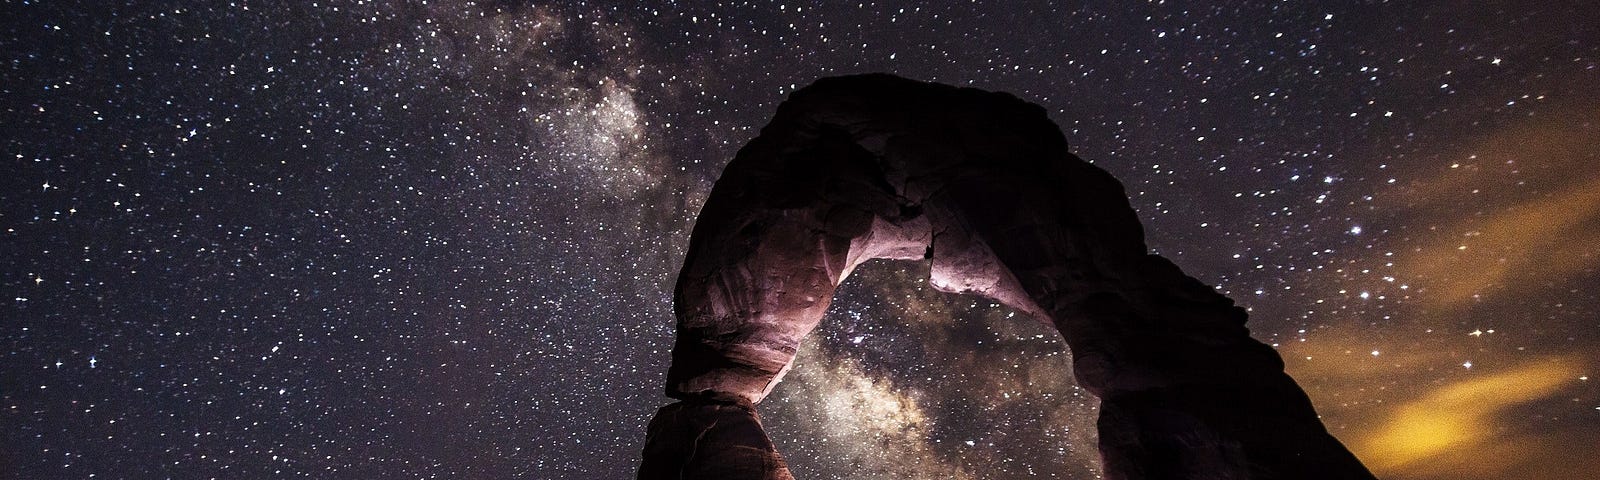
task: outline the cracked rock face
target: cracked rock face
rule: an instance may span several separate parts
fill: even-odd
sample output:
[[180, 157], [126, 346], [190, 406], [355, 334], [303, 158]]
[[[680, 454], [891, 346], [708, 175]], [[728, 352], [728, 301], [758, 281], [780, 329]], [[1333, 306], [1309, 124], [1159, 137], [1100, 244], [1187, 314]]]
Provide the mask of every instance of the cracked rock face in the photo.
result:
[[1041, 108], [1005, 94], [920, 82], [880, 74], [826, 78], [791, 95], [766, 128], [729, 163], [699, 216], [675, 291], [676, 337], [666, 394], [681, 401], [660, 410], [650, 426], [640, 478], [791, 479], [756, 417], [755, 408], [790, 368], [801, 339], [819, 323], [837, 285], [859, 264], [873, 258], [932, 260], [930, 284], [941, 290], [985, 296], [1056, 326], [1071, 349], [1078, 383], [1101, 398], [1100, 447], [1108, 479], [1373, 478], [1321, 424], [1302, 390], [1285, 374], [1277, 352], [1249, 337], [1242, 308], [1146, 249], [1141, 226], [1118, 180], [1069, 153], [1064, 137]]

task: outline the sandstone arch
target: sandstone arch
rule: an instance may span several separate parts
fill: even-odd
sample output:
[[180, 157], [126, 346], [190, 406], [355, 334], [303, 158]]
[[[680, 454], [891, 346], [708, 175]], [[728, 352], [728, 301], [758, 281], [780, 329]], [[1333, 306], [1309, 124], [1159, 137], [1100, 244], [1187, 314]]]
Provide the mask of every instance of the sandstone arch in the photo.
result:
[[920, 82], [879, 74], [822, 79], [790, 96], [767, 127], [730, 162], [698, 218], [675, 292], [677, 335], [666, 394], [681, 401], [660, 409], [650, 426], [639, 478], [791, 479], [754, 413], [754, 406], [783, 378], [801, 339], [819, 323], [835, 288], [855, 266], [871, 258], [930, 259], [936, 289], [987, 296], [1055, 325], [1071, 348], [1078, 383], [1101, 398], [1100, 450], [1109, 479], [1373, 478], [1359, 461], [1323, 428], [1305, 394], [1285, 373], [1277, 352], [1249, 337], [1242, 308], [1146, 249], [1141, 226], [1119, 182], [1104, 171], [1069, 154], [1064, 137], [1041, 108], [1005, 94]]

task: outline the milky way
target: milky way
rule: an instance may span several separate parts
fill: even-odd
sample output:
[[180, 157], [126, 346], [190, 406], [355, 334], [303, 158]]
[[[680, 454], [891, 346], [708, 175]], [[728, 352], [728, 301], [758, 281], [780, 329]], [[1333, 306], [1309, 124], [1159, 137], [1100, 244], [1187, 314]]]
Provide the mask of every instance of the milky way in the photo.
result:
[[[1253, 336], [1277, 347], [1333, 432], [1383, 478], [1585, 478], [1600, 469], [1600, 359], [1600, 49], [1599, 8], [1589, 2], [1331, 5], [1229, 2], [1229, 6], [1028, 2], [563, 2], [437, 2], [279, 2], [185, 3], [5, 2], [0, 31], [0, 126], [8, 172], [0, 182], [0, 407], [5, 415], [0, 470], [6, 478], [630, 478], [649, 417], [660, 405], [672, 334], [671, 289], [696, 214], [720, 170], [789, 93], [821, 76], [875, 71], [1012, 93], [1048, 108], [1078, 154], [1126, 183], [1154, 249], [1250, 309]], [[983, 300], [934, 292], [921, 263], [871, 262], [848, 279], [787, 379], [759, 408], [798, 478], [1096, 478], [1095, 400], [1073, 384], [1064, 344], [1052, 328]]]

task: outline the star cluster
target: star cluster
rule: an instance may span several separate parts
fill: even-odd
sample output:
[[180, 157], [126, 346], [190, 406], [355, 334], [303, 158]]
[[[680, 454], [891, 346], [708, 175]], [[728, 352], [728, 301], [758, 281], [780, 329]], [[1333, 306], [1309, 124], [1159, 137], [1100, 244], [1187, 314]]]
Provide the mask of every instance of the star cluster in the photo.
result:
[[[0, 20], [0, 143], [8, 171], [0, 183], [0, 416], [0, 476], [12, 478], [629, 478], [636, 467], [646, 422], [659, 405], [672, 336], [671, 289], [695, 216], [721, 169], [790, 92], [822, 76], [875, 71], [1012, 93], [1046, 107], [1079, 154], [1123, 180], [1155, 250], [1250, 309], [1253, 335], [1277, 348], [1334, 433], [1383, 478], [1583, 478], [1600, 467], [1589, 453], [1600, 441], [1600, 199], [1600, 33], [1591, 2], [1138, 3], [1014, 1], [553, 2], [335, 0], [314, 2], [5, 2]], [[800, 478], [1097, 478], [1093, 397], [1074, 385], [1064, 344], [1052, 328], [981, 299], [940, 294], [926, 284], [926, 264], [885, 262], [866, 265], [848, 279], [788, 378], [761, 407], [764, 421]]]

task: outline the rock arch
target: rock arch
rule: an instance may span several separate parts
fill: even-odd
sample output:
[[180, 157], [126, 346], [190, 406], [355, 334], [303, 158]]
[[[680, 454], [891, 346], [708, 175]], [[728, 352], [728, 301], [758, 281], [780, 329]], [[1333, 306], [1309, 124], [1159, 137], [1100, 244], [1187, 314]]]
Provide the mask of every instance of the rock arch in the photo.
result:
[[639, 478], [792, 479], [753, 410], [784, 376], [802, 338], [819, 323], [837, 285], [859, 264], [871, 258], [930, 259], [936, 289], [986, 296], [1055, 325], [1070, 347], [1079, 384], [1101, 398], [1100, 449], [1108, 479], [1373, 478], [1356, 458], [1325, 430], [1304, 393], [1285, 372], [1277, 352], [1249, 337], [1242, 308], [1145, 248], [1142, 228], [1118, 180], [1069, 153], [1066, 140], [1042, 108], [1009, 95], [874, 74], [823, 79], [792, 94], [757, 138], [740, 150], [716, 184], [696, 223], [674, 296], [678, 325], [666, 393], [680, 401], [659, 410], [649, 427]]

